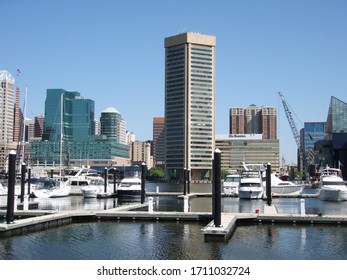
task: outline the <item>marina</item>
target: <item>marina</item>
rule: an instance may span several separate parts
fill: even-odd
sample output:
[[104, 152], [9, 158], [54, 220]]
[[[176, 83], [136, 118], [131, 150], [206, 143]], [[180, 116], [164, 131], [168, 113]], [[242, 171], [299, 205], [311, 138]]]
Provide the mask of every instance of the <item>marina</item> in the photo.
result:
[[[182, 194], [180, 185], [146, 183], [146, 200], [143, 204], [138, 200], [124, 200], [116, 198], [98, 199], [85, 199], [77, 189], [71, 191], [70, 197], [52, 198], [30, 198], [30, 204], [37, 205], [37, 209], [24, 211], [18, 209], [15, 214], [15, 222], [11, 224], [1, 223], [0, 228], [0, 241], [1, 247], [12, 239], [11, 243], [17, 240], [30, 240], [36, 236], [49, 235], [67, 231], [74, 236], [87, 234], [78, 231], [74, 233], [75, 228], [84, 228], [88, 232], [92, 227], [95, 235], [99, 235], [99, 228], [110, 227], [115, 228], [109, 232], [110, 236], [119, 227], [135, 227], [134, 231], [128, 231], [128, 238], [136, 238], [139, 228], [147, 228], [140, 234], [141, 238], [151, 238], [155, 240], [163, 235], [162, 231], [152, 230], [157, 227], [171, 228], [182, 227], [195, 232], [193, 237], [188, 233], [186, 242], [192, 242], [196, 246], [227, 247], [234, 244], [234, 240], [240, 238], [239, 233], [246, 230], [244, 238], [251, 238], [252, 229], [267, 229], [271, 232], [291, 231], [295, 229], [302, 231], [316, 231], [320, 234], [322, 230], [339, 235], [346, 230], [347, 218], [347, 208], [346, 202], [331, 202], [323, 201], [317, 198], [317, 190], [308, 189], [300, 196], [273, 197], [273, 204], [269, 207], [264, 199], [247, 200], [228, 195], [222, 195], [221, 216], [222, 223], [219, 227], [213, 226], [213, 217], [211, 185], [201, 184], [192, 184], [192, 192], [186, 196], [189, 197], [188, 211], [185, 204], [186, 199]], [[336, 251], [329, 257], [313, 255], [309, 258], [327, 259], [347, 259], [347, 252]], [[281, 258], [288, 259], [300, 259], [290, 250]], [[134, 252], [130, 252], [114, 258], [128, 259], [134, 257]], [[0, 259], [13, 258], [7, 253], [13, 252], [6, 249], [1, 255]], [[39, 256], [36, 251], [37, 259], [56, 259], [57, 256]], [[68, 259], [75, 258], [68, 252], [62, 259]], [[5, 205], [5, 196], [0, 196], [0, 205]], [[197, 258], [207, 258], [206, 253], [199, 253]], [[28, 252], [26, 258], [32, 259], [33, 252]], [[1, 216], [7, 215], [5, 210], [0, 210]], [[123, 234], [112, 237], [122, 239]], [[256, 260], [258, 252], [254, 252], [253, 256]], [[302, 211], [302, 200], [306, 201]], [[181, 258], [191, 258], [190, 254]], [[176, 235], [176, 229], [170, 232]], [[153, 258], [153, 254], [144, 258]], [[98, 259], [103, 255], [92, 257]], [[288, 241], [293, 243], [292, 236]], [[296, 235], [295, 239], [303, 239]], [[82, 236], [80, 242], [84, 242]], [[66, 246], [70, 246], [66, 240]], [[252, 238], [263, 238], [258, 236]], [[164, 246], [158, 244], [154, 246]], [[253, 258], [244, 256], [243, 258]]]

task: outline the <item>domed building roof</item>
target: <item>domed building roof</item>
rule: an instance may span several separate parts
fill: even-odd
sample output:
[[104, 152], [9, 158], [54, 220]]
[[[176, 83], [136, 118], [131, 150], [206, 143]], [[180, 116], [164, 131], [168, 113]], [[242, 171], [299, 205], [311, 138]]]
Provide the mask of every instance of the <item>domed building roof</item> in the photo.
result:
[[107, 108], [103, 111], [101, 112], [104, 113], [115, 113], [120, 114], [120, 112], [116, 109], [113, 107], [109, 107]]

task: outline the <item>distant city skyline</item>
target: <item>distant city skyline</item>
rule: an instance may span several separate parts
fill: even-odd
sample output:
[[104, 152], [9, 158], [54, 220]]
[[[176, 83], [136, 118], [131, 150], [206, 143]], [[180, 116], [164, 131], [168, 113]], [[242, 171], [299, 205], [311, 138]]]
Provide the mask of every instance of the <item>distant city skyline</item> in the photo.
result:
[[145, 141], [152, 138], [152, 118], [164, 116], [164, 52], [163, 39], [176, 34], [191, 31], [216, 36], [216, 134], [226, 134], [229, 129], [229, 107], [246, 107], [252, 104], [278, 107], [278, 137], [280, 141], [280, 154], [287, 159], [287, 163], [296, 162], [296, 145], [277, 93], [282, 91], [297, 117], [298, 128], [302, 128], [304, 122], [325, 122], [328, 111], [330, 98], [334, 96], [344, 101], [347, 89], [345, 74], [347, 70], [347, 39], [345, 35], [347, 28], [347, 1], [302, 0], [286, 1], [270, 0], [266, 1], [200, 0], [198, 7], [195, 1], [118, 1], [104, 0], [99, 3], [92, 1], [43, 1], [5, 0], [0, 4], [2, 11], [2, 38], [6, 38], [6, 43], [0, 45], [1, 60], [0, 69], [9, 71], [16, 79], [15, 84], [21, 91], [21, 108], [26, 85], [28, 89], [26, 117], [32, 119], [43, 114], [46, 89], [63, 88], [69, 91], [78, 91], [86, 98], [95, 100], [95, 117], [99, 118], [103, 110], [111, 106], [122, 112], [122, 116], [127, 122], [127, 129], [135, 134], [137, 139]]

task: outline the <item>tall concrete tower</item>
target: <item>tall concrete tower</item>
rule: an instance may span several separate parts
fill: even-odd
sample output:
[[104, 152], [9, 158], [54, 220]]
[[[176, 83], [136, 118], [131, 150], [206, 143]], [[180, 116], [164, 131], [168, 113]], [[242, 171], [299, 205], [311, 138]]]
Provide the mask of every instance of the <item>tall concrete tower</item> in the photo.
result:
[[194, 33], [184, 33], [170, 37], [165, 38], [165, 147], [165, 169], [167, 178], [174, 177], [183, 179], [183, 169], [190, 169], [192, 180], [197, 180], [210, 179], [211, 175], [215, 135], [215, 55], [216, 37], [212, 36]]

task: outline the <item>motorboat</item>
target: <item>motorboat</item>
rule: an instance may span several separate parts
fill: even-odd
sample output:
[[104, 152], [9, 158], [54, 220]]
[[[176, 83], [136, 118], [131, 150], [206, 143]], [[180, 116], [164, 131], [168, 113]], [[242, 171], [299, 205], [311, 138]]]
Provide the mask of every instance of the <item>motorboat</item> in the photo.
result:
[[223, 190], [225, 194], [232, 195], [238, 195], [239, 189], [240, 179], [240, 175], [236, 173], [234, 174], [229, 174], [224, 178], [223, 185]]
[[328, 167], [324, 169], [323, 169], [321, 173], [319, 186], [320, 188], [318, 198], [325, 201], [346, 201], [347, 199], [347, 187], [346, 182], [343, 181], [342, 174], [341, 170], [338, 168], [332, 168]]
[[240, 176], [239, 192], [238, 192], [240, 200], [241, 199], [257, 199], [262, 198], [263, 194], [263, 186], [261, 173], [258, 171], [249, 171], [243, 170]]
[[117, 187], [117, 196], [120, 197], [136, 197], [141, 195], [141, 179], [139, 178], [123, 178], [120, 183]]
[[[301, 184], [297, 184], [290, 181], [284, 181], [279, 178], [274, 174], [271, 174], [271, 193], [276, 195], [277, 194], [295, 195], [299, 195], [302, 194], [303, 189], [305, 185]], [[265, 184], [265, 189], [266, 187], [266, 182]]]
[[86, 183], [81, 187], [81, 191], [84, 198], [97, 198], [98, 194], [102, 193], [104, 189], [104, 179], [101, 177], [92, 177], [88, 178], [88, 176], [84, 182]]
[[[274, 173], [271, 173], [271, 193], [275, 195], [283, 194], [290, 195], [297, 195], [301, 194], [305, 185], [301, 184], [296, 184], [290, 181], [284, 181], [276, 176]], [[243, 163], [243, 166], [244, 170], [249, 171], [259, 171], [262, 177], [262, 185], [265, 192], [266, 189], [266, 178], [267, 174], [266, 172], [267, 166], [264, 164], [259, 163], [255, 164], [249, 164]]]
[[46, 180], [39, 181], [36, 186], [36, 187], [33, 191], [33, 195], [38, 198], [48, 198], [65, 197], [70, 195], [71, 187], [70, 185], [65, 182], [61, 180], [51, 179], [44, 179]]

